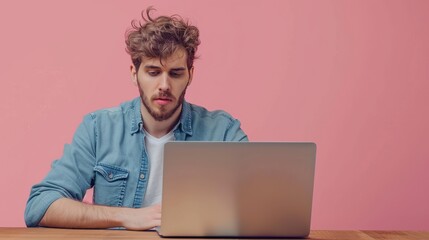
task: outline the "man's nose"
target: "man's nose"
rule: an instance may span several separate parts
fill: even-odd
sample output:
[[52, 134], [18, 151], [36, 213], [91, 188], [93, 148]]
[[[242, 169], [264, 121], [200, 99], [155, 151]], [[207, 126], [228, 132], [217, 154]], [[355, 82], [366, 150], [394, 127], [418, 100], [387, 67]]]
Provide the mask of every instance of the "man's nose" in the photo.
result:
[[170, 90], [171, 85], [170, 84], [170, 80], [168, 74], [162, 74], [159, 85], [159, 90], [165, 91]]

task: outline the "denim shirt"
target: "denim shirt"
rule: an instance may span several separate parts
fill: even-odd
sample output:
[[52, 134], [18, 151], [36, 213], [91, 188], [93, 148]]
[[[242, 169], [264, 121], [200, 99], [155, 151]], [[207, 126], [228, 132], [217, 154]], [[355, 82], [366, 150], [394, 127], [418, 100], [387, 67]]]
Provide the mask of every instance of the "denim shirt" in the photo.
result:
[[[61, 159], [54, 161], [48, 174], [40, 183], [33, 186], [27, 204], [25, 212], [25, 220], [27, 227], [37, 226], [48, 208], [54, 201], [60, 198], [69, 198], [82, 201], [87, 189], [94, 187], [93, 198], [94, 204], [139, 208], [142, 204], [148, 184], [149, 164], [144, 138], [143, 124], [140, 107], [141, 103], [140, 98], [136, 98], [130, 101], [123, 103], [118, 107], [100, 110], [86, 115], [76, 131], [71, 144], [66, 144]], [[240, 129], [240, 122], [224, 111], [208, 111], [203, 108], [184, 101], [179, 122], [173, 130], [176, 141], [248, 141], [246, 134]]]

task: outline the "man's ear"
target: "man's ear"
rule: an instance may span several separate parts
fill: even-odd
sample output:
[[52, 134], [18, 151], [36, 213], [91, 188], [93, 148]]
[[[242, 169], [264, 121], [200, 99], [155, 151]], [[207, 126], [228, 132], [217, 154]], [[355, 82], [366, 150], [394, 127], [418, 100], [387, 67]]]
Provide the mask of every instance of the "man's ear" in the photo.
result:
[[130, 67], [130, 71], [131, 79], [134, 85], [136, 86], [138, 85], [137, 82], [137, 70], [134, 65], [135, 64], [131, 64]]
[[193, 68], [192, 66], [190, 70], [189, 68], [189, 79], [187, 85], [188, 86], [191, 84], [193, 77], [194, 66]]

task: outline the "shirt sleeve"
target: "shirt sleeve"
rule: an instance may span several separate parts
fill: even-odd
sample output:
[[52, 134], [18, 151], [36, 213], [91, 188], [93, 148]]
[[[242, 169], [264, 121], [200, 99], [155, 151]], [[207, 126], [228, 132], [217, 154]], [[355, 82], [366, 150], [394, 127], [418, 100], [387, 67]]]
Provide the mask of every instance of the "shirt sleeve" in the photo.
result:
[[87, 115], [79, 126], [75, 133], [71, 144], [65, 144], [64, 151], [62, 158], [52, 163], [51, 169], [45, 178], [39, 183], [32, 187], [25, 211], [25, 222], [28, 227], [34, 227], [38, 225], [50, 205], [59, 198], [68, 198], [82, 201], [87, 189], [93, 185], [94, 174], [93, 169], [95, 164], [96, 134], [95, 130], [96, 120], [94, 115]]
[[234, 119], [229, 126], [225, 135], [225, 141], [245, 141], [245, 142], [249, 141], [247, 136], [241, 128], [241, 124], [239, 120], [235, 119]]

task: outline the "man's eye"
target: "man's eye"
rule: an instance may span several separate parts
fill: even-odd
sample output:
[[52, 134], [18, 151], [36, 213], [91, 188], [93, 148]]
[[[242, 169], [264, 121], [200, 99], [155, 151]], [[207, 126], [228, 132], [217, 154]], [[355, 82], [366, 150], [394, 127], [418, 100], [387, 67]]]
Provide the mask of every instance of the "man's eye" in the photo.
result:
[[157, 71], [148, 71], [148, 74], [151, 76], [156, 76], [160, 73]]
[[178, 78], [182, 76], [184, 74], [182, 73], [174, 72], [170, 72], [170, 76], [174, 78]]

